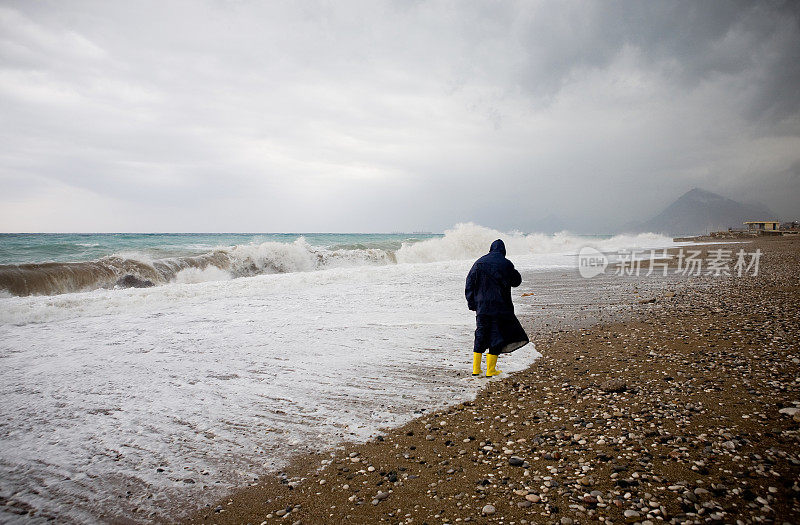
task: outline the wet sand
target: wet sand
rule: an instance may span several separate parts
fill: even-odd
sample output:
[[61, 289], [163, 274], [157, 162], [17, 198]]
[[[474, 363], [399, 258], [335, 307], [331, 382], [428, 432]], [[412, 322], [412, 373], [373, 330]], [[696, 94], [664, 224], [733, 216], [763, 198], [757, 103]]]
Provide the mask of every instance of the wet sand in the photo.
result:
[[800, 521], [800, 353], [798, 319], [800, 308], [800, 239], [763, 239], [745, 246], [747, 251], [762, 249], [759, 277], [627, 278], [609, 276], [587, 282], [580, 293], [565, 279], [563, 291], [528, 275], [527, 284], [515, 297], [517, 304], [530, 300], [528, 311], [543, 313], [522, 318], [542, 357], [525, 371], [491, 380], [475, 400], [420, 418], [364, 444], [348, 444], [328, 453], [303, 455], [282, 472], [262, 478], [223, 501], [200, 509], [189, 521], [193, 523], [555, 523], [622, 522], [659, 523], [795, 523]]

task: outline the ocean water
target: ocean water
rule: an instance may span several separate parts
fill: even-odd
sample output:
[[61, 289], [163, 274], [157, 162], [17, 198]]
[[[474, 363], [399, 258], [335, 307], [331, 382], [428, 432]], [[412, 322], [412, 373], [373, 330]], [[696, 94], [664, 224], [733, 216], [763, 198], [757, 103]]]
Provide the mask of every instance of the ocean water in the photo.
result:
[[[524, 275], [538, 274], [537, 283], [547, 282], [546, 273], [575, 267], [577, 250], [588, 242], [601, 249], [671, 247], [672, 240], [652, 234], [590, 239], [567, 235], [504, 233], [465, 223], [439, 235], [257, 237], [159, 237], [140, 236], [114, 245], [106, 238], [81, 238], [93, 252], [43, 255], [45, 247], [4, 247], [5, 263], [34, 266], [49, 257], [50, 264], [95, 264], [111, 256], [154, 268], [168, 260], [178, 269], [150, 287], [136, 288], [83, 279], [82, 291], [67, 291], [64, 278], [45, 292], [17, 296], [9, 290], [0, 299], [0, 496], [0, 522], [55, 520], [62, 522], [173, 519], [285, 463], [293, 454], [322, 449], [350, 440], [361, 440], [421, 413], [474, 397], [486, 380], [469, 376], [474, 319], [463, 298], [464, 278], [473, 260], [497, 237], [505, 239], [509, 257]], [[539, 355], [531, 345], [500, 359], [508, 373], [528, 367]], [[199, 257], [212, 262], [181, 267], [175, 260], [194, 260]], [[526, 292], [525, 282], [514, 294]]]
[[365, 264], [386, 264], [396, 262], [393, 254], [405, 244], [410, 244], [439, 236], [432, 234], [193, 234], [0, 234], [0, 292], [15, 295], [48, 295], [97, 289], [166, 284], [172, 282], [192, 282], [227, 279], [261, 274], [280, 273]]
[[430, 233], [397, 233], [375, 234], [343, 233], [126, 233], [63, 233], [49, 234], [27, 233], [20, 234], [4, 233], [0, 235], [0, 264], [8, 264], [87, 261], [120, 253], [137, 253], [152, 259], [197, 256], [217, 248], [241, 245], [259, 245], [265, 243], [291, 243], [303, 237], [309, 245], [334, 249], [371, 248], [393, 250], [400, 248], [403, 242], [413, 242], [442, 236]]

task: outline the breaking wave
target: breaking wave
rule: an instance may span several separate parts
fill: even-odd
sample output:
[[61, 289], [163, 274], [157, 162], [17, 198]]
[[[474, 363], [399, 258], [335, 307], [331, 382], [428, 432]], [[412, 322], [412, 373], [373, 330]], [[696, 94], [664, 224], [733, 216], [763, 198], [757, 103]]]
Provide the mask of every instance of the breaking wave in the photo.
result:
[[512, 232], [506, 233], [470, 223], [462, 223], [447, 231], [443, 237], [421, 241], [413, 244], [406, 243], [396, 252], [396, 258], [399, 263], [424, 262], [434, 262], [452, 260], [472, 259], [484, 254], [495, 239], [501, 238], [504, 242], [509, 257], [536, 254], [572, 253], [589, 244], [602, 251], [613, 251], [623, 248], [634, 248], [646, 246], [667, 246], [672, 244], [672, 239], [661, 235], [650, 233], [627, 235], [619, 235], [608, 238], [596, 238], [575, 235], [565, 231], [553, 234]]
[[[326, 247], [312, 246], [302, 237], [291, 243], [269, 242], [216, 248], [202, 255], [158, 259], [136, 252], [124, 252], [85, 262], [50, 262], [0, 266], [0, 296], [50, 295], [106, 288], [150, 287], [171, 283], [194, 283], [276, 273], [305, 272], [334, 268], [403, 263], [425, 263], [442, 261], [472, 259], [484, 254], [493, 240], [503, 238], [510, 256], [568, 252], [575, 251], [588, 243], [587, 238], [564, 232], [552, 235], [542, 234], [505, 233], [470, 223], [457, 224], [441, 237], [414, 242], [354, 244]], [[653, 234], [642, 234], [633, 236], [618, 236], [591, 243], [602, 250], [671, 243], [671, 239]]]
[[172, 282], [191, 283], [267, 274], [312, 271], [328, 268], [377, 264], [396, 263], [393, 252], [377, 249], [327, 249], [310, 246], [302, 237], [291, 243], [269, 242], [251, 245], [240, 245], [215, 249], [205, 254], [194, 256], [153, 259], [145, 254], [133, 252], [117, 254], [86, 262], [55, 262], [12, 265], [0, 265], [0, 288], [16, 295], [49, 295], [90, 290], [99, 288], [156, 286]]

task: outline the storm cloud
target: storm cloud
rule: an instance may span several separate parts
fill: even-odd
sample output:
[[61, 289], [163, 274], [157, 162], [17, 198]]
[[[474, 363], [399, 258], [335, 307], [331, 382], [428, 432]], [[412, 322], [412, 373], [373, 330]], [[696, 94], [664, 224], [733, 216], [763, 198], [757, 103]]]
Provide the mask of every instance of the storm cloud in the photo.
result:
[[576, 231], [611, 231], [652, 214], [694, 186], [740, 200], [763, 202], [786, 220], [800, 215], [800, 9], [797, 2], [198, 2], [0, 2], [0, 230], [7, 231], [438, 231], [465, 220], [503, 229], [537, 230], [554, 221]]

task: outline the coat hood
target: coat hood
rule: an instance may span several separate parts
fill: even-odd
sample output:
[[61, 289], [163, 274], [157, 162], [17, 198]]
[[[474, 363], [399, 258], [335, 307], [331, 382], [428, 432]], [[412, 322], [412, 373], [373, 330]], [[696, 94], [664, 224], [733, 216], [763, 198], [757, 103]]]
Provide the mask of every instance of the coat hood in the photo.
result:
[[490, 249], [490, 253], [501, 253], [504, 257], [506, 254], [506, 249], [504, 243], [501, 239], [496, 239], [492, 244]]

